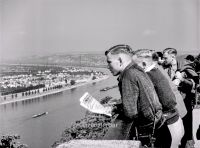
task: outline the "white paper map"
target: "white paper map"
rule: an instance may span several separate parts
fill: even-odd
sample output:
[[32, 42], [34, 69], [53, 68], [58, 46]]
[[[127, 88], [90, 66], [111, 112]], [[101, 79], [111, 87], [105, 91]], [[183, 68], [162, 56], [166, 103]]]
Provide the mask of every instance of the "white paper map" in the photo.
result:
[[110, 107], [105, 107], [92, 96], [87, 92], [80, 98], [80, 105], [92, 112], [96, 113], [103, 114], [110, 116], [111, 116], [111, 112], [112, 108]]

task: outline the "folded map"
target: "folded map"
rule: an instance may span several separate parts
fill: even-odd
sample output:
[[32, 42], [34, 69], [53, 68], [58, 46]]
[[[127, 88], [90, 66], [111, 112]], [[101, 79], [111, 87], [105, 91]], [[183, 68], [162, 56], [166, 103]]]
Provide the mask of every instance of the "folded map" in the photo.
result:
[[80, 98], [80, 105], [92, 112], [100, 114], [104, 114], [110, 116], [111, 116], [112, 107], [110, 106], [106, 106], [106, 107], [104, 106], [92, 96], [87, 92]]

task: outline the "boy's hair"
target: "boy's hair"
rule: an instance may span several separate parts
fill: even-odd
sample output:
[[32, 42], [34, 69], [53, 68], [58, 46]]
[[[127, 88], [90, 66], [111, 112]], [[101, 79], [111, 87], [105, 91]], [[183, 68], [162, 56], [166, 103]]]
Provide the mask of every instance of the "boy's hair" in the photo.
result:
[[155, 51], [150, 49], [139, 49], [137, 50], [132, 54], [135, 55], [138, 57], [145, 58], [152, 58], [152, 56]]
[[195, 59], [194, 56], [190, 55], [187, 55], [185, 58], [185, 59], [191, 61], [192, 63]]
[[158, 51], [159, 52], [155, 52], [158, 56], [159, 57], [162, 59], [163, 57], [163, 53]]
[[162, 52], [155, 52], [152, 54], [152, 58], [154, 61], [158, 61], [159, 60], [159, 56], [162, 60], [163, 56]]
[[132, 48], [128, 45], [123, 44], [119, 44], [119, 45], [114, 46], [109, 49], [106, 51], [105, 50], [105, 55], [107, 55], [109, 53], [115, 55], [120, 53], [124, 53], [130, 55], [132, 55]]
[[167, 48], [163, 50], [163, 54], [167, 52], [168, 54], [172, 54], [176, 56], [177, 54], [177, 50], [174, 48]]

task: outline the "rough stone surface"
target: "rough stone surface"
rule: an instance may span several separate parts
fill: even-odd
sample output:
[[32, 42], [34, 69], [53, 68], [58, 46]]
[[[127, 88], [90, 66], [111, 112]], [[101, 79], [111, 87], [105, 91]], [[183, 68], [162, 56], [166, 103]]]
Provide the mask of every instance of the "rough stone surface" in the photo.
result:
[[81, 148], [79, 147], [84, 148], [141, 148], [141, 146], [140, 141], [128, 140], [72, 140], [70, 141], [65, 143], [58, 146], [57, 148]]

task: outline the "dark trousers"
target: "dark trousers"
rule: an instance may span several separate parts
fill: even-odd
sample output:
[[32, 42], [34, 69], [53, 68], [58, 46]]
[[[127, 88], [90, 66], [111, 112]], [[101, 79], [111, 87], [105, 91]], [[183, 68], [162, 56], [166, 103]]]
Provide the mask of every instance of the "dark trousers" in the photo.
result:
[[181, 141], [181, 148], [185, 148], [187, 141], [192, 140], [193, 140], [193, 136], [192, 129], [193, 131], [192, 126], [192, 107], [190, 106], [191, 107], [187, 107], [187, 114], [182, 118], [185, 131], [185, 133]]
[[155, 133], [155, 139], [156, 137], [155, 146], [157, 148], [170, 148], [171, 144], [171, 135], [169, 130], [166, 124], [164, 124], [161, 128], [157, 129]]
[[[152, 128], [143, 130], [142, 132], [141, 130], [137, 133], [141, 133], [139, 135], [139, 139], [141, 142], [143, 146], [152, 147], [152, 145], [153, 144], [155, 148], [170, 148], [171, 144], [171, 135], [169, 130], [166, 124], [163, 124], [160, 128], [155, 130], [154, 133], [153, 138], [152, 135]], [[154, 142], [152, 143], [152, 139]]]
[[[111, 125], [111, 126], [106, 134], [103, 138], [103, 140], [133, 140], [135, 136], [136, 140], [141, 140], [142, 145], [145, 145], [150, 146], [150, 135], [152, 134], [153, 128], [148, 129], [144, 129], [144, 131], [142, 131], [140, 130], [138, 134], [140, 136], [138, 137], [136, 136], [136, 132], [135, 128], [131, 122], [129, 123], [119, 119], [116, 119]], [[155, 147], [160, 148], [170, 148], [171, 142], [171, 137], [170, 132], [167, 126], [167, 125], [163, 124], [160, 128], [155, 131], [155, 136], [154, 134], [155, 140]], [[112, 124], [115, 125], [117, 126], [112, 126]]]
[[124, 121], [119, 119], [114, 119], [116, 120], [112, 123], [107, 132], [103, 138], [105, 140], [131, 140], [131, 137], [132, 133], [131, 135], [132, 122], [128, 122], [128, 123]]

